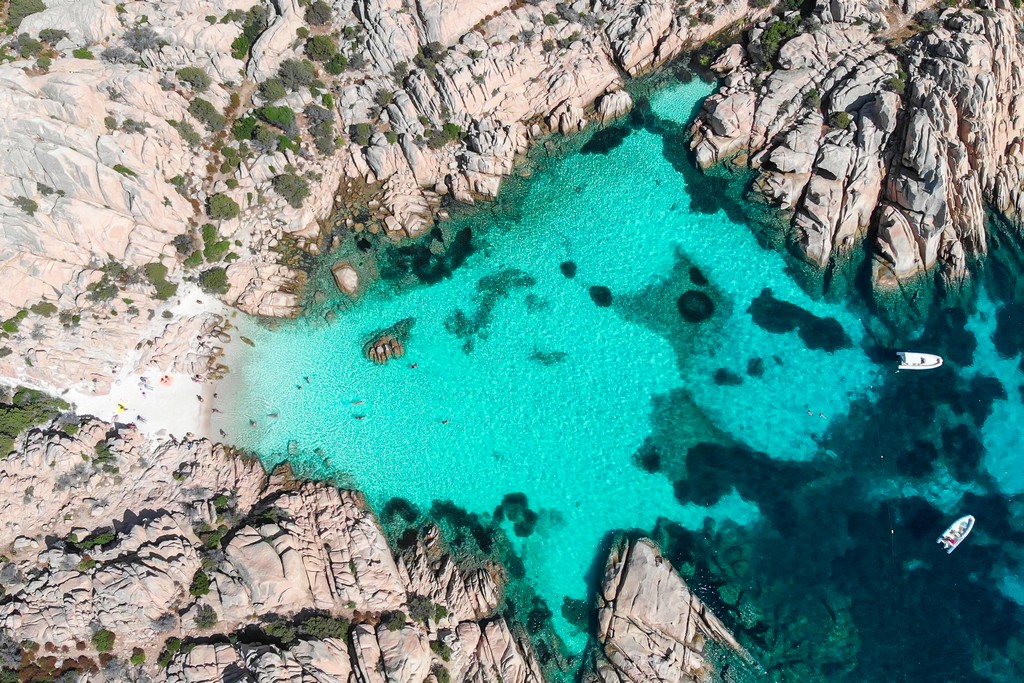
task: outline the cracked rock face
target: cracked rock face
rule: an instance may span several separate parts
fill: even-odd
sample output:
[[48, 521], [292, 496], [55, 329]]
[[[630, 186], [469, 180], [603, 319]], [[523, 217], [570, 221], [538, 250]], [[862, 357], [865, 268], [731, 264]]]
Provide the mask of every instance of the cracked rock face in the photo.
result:
[[597, 598], [598, 616], [597, 639], [600, 645], [589, 681], [597, 683], [675, 683], [705, 680], [713, 671], [702, 655], [707, 641], [714, 641], [746, 657], [746, 653], [728, 630], [688, 588], [682, 578], [663, 556], [655, 543], [649, 539], [643, 538], [632, 542], [623, 540], [612, 549], [607, 562], [601, 590]]
[[967, 276], [967, 257], [987, 253], [984, 207], [990, 204], [1018, 225], [1022, 206], [1020, 149], [1024, 126], [1021, 104], [1022, 76], [1018, 66], [1024, 53], [1013, 9], [1003, 8], [988, 12], [944, 9], [934, 29], [919, 33], [892, 51], [862, 22], [850, 23], [840, 3], [818, 7], [820, 26], [786, 41], [778, 52], [777, 67], [765, 75], [757, 71], [764, 27], [752, 31], [748, 50], [733, 49], [715, 66], [727, 74], [721, 90], [709, 99], [694, 126], [691, 145], [699, 164], [707, 167], [737, 156], [759, 172], [755, 189], [789, 215], [789, 238], [809, 262], [823, 268], [856, 252], [865, 238], [871, 242], [874, 285], [881, 290], [936, 267], [949, 285]]
[[[157, 680], [192, 681], [255, 680], [266, 681], [368, 681], [420, 683], [446, 668], [451, 679], [485, 683], [542, 681], [526, 635], [494, 614], [503, 599], [504, 571], [491, 565], [462, 568], [449, 553], [436, 527], [426, 527], [402, 554], [394, 556], [379, 525], [358, 492], [338, 490], [324, 483], [296, 482], [286, 470], [267, 476], [258, 462], [245, 459], [207, 441], [148, 443], [133, 429], [88, 419], [74, 437], [52, 429], [35, 430], [20, 438], [15, 453], [0, 462], [0, 552], [10, 559], [3, 568], [6, 597], [0, 600], [0, 627], [17, 641], [31, 640], [59, 657], [94, 656], [90, 639], [101, 628], [114, 633], [117, 654], [140, 648], [152, 666], [168, 638], [209, 637], [273, 618], [318, 614], [340, 617], [352, 623], [346, 637], [305, 638], [280, 646], [240, 639], [234, 644], [201, 644], [175, 654], [166, 669], [150, 668]], [[414, 603], [428, 607], [428, 617]], [[107, 675], [93, 680], [121, 680]]]

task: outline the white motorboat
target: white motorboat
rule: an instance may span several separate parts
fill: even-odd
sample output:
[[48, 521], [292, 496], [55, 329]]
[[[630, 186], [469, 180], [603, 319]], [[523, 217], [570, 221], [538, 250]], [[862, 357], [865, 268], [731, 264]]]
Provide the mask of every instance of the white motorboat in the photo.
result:
[[972, 515], [967, 515], [955, 521], [936, 541], [946, 550], [947, 554], [952, 553], [970, 533], [975, 523], [975, 519]]
[[900, 361], [898, 368], [902, 370], [925, 370], [937, 368], [943, 366], [943, 358], [937, 355], [924, 353], [902, 351], [897, 353]]

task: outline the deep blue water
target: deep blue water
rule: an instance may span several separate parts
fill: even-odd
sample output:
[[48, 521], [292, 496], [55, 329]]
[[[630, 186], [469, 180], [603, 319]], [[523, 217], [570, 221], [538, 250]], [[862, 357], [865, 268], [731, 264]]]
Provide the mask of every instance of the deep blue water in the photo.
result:
[[[1020, 494], [1024, 489], [1020, 453], [1024, 307], [1017, 305], [1013, 239], [995, 253], [989, 279], [957, 308], [932, 311], [925, 324], [901, 341], [850, 291], [834, 297], [811, 296], [797, 282], [801, 269], [762, 237], [771, 229], [750, 220], [757, 208], [743, 201], [743, 177], [696, 172], [686, 157], [685, 125], [711, 86], [695, 82], [662, 87], [628, 120], [594, 137], [578, 151], [538, 164], [531, 179], [512, 183], [493, 207], [453, 221], [419, 244], [393, 250], [381, 268], [383, 280], [354, 307], [334, 298], [295, 322], [248, 333], [256, 344], [239, 377], [242, 400], [224, 419], [231, 434], [272, 464], [288, 458], [299, 471], [358, 486], [391, 526], [431, 516], [474, 552], [498, 551], [513, 566], [510, 608], [529, 621], [545, 658], [557, 648], [578, 656], [587, 646], [587, 605], [608, 539], [617, 532], [652, 534], [699, 594], [731, 625], [772, 679], [792, 681], [1023, 681]], [[382, 367], [362, 359], [362, 344], [373, 331], [412, 317], [406, 357]], [[946, 367], [930, 373], [896, 373], [893, 351], [898, 342], [946, 356]], [[951, 520], [970, 512], [979, 519], [973, 536], [951, 556], [942, 552], [934, 540]], [[736, 679], [758, 678], [758, 671], [731, 669]]]

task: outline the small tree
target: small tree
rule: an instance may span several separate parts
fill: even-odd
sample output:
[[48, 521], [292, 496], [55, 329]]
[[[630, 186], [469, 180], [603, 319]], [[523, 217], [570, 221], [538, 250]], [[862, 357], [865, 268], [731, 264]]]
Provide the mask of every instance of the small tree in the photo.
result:
[[283, 174], [274, 177], [272, 181], [272, 185], [276, 192], [284, 198], [292, 207], [297, 209], [302, 207], [305, 198], [309, 196], [310, 190], [307, 180], [293, 174]]
[[68, 37], [68, 33], [63, 30], [51, 28], [44, 28], [39, 33], [39, 39], [52, 45], [59, 43], [63, 39]]
[[287, 96], [287, 90], [280, 78], [270, 78], [260, 84], [259, 89], [260, 94], [267, 102], [274, 102]]
[[103, 653], [110, 652], [113, 648], [116, 637], [114, 633], [106, 629], [101, 629], [92, 636], [92, 642], [94, 646], [99, 653]]
[[195, 621], [197, 627], [201, 629], [207, 629], [213, 627], [218, 622], [218, 618], [216, 612], [213, 607], [207, 604], [202, 604], [197, 606]]
[[279, 68], [278, 75], [285, 87], [290, 91], [296, 91], [311, 85], [315, 79], [315, 71], [311, 62], [303, 60], [289, 59], [283, 62]]
[[[222, 267], [218, 266], [207, 270], [200, 274], [199, 281], [200, 288], [204, 291], [211, 294], [225, 294], [229, 288], [229, 283], [227, 279], [226, 270]], [[209, 580], [207, 576], [206, 581], [206, 592], [209, 592]]]
[[24, 18], [32, 14], [44, 11], [47, 6], [40, 0], [10, 0], [7, 23], [7, 25], [13, 29], [18, 28]]
[[338, 47], [334, 39], [328, 35], [315, 35], [307, 40], [305, 50], [308, 57], [313, 60], [319, 62], [328, 62], [338, 51]]
[[190, 114], [211, 131], [218, 131], [223, 129], [226, 124], [226, 118], [216, 110], [213, 104], [206, 100], [201, 98], [194, 98], [190, 104], [188, 110]]
[[315, 0], [306, 8], [305, 17], [306, 22], [312, 25], [323, 25], [328, 23], [332, 16], [332, 9], [330, 5], [322, 0]]
[[209, 197], [207, 201], [207, 213], [213, 220], [229, 220], [238, 216], [240, 209], [238, 204], [230, 197], [220, 192]]
[[830, 118], [830, 123], [834, 128], [847, 129], [850, 125], [852, 121], [852, 116], [847, 112], [841, 111], [833, 114]]
[[[198, 569], [194, 575], [189, 588], [190, 595], [197, 597], [201, 597], [209, 593], [210, 589], [210, 578], [202, 569]], [[200, 281], [201, 288], [206, 289]]]
[[180, 82], [188, 86], [195, 92], [204, 92], [210, 87], [212, 80], [205, 70], [198, 67], [190, 66], [179, 69], [176, 74]]

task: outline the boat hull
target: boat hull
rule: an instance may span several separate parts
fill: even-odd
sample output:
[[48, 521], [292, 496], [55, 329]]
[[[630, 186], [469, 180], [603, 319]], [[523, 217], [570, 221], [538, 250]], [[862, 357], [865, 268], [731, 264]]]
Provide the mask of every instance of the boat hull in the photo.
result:
[[967, 537], [971, 532], [975, 523], [975, 519], [972, 515], [967, 515], [955, 521], [936, 541], [938, 544], [942, 545], [948, 554], [952, 553]]
[[937, 368], [943, 366], [943, 360], [939, 355], [913, 352], [898, 352], [897, 355], [900, 361], [898, 368], [904, 370], [927, 370]]

